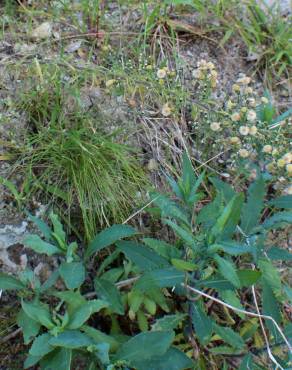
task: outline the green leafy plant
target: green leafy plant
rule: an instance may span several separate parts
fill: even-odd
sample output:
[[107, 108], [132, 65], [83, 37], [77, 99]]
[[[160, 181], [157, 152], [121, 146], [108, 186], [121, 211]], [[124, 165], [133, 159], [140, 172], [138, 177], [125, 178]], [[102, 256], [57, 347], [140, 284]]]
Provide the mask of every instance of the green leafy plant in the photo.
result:
[[[277, 349], [277, 358], [270, 356], [270, 360], [287, 364], [288, 358], [284, 348], [288, 342], [280, 326], [285, 325], [289, 331], [288, 319], [282, 307], [291, 297], [287, 283], [283, 280], [272, 262], [278, 260], [291, 261], [291, 254], [285, 249], [266, 245], [265, 240], [269, 232], [292, 223], [291, 196], [284, 196], [265, 203], [265, 182], [260, 175], [250, 186], [246, 200], [243, 193], [236, 193], [232, 187], [216, 178], [209, 178], [217, 193], [213, 200], [203, 207], [198, 207], [204, 197], [204, 192], [199, 190], [205, 179], [204, 172], [196, 178], [189, 157], [184, 153], [182, 177], [177, 180], [167, 176], [174, 195], [153, 194], [157, 209], [164, 224], [174, 232], [175, 244], [147, 237], [138, 242], [136, 229], [126, 225], [114, 225], [98, 234], [89, 245], [82, 258], [75, 242], [69, 243], [59, 220], [54, 213], [50, 215], [52, 229], [39, 219], [29, 216], [37, 224], [45, 240], [34, 234], [26, 238], [25, 244], [36, 252], [60, 256], [60, 265], [43, 284], [30, 270], [24, 271], [18, 279], [1, 273], [0, 288], [4, 290], [17, 290], [21, 300], [21, 310], [18, 316], [18, 323], [22, 329], [26, 343], [32, 343], [25, 367], [39, 362], [43, 368], [65, 364], [63, 368], [72, 368], [75, 358], [83, 357], [89, 365], [99, 369], [114, 369], [132, 367], [139, 370], [150, 369], [185, 369], [207, 365], [209, 360], [208, 353], [218, 358], [219, 363], [224, 364], [226, 356], [237, 354], [243, 357], [242, 367], [247, 361], [255, 367], [261, 362], [258, 355], [266, 351], [266, 345]], [[194, 362], [175, 344], [179, 339], [183, 340], [185, 352], [190, 348], [189, 338], [202, 350], [200, 356], [195, 355]], [[93, 277], [89, 267], [96, 255], [102, 252], [104, 257]], [[132, 337], [122, 330], [121, 321], [125, 314], [130, 318]], [[110, 328], [103, 327], [101, 317], [108, 317], [111, 323]], [[265, 330], [266, 344], [262, 338], [260, 329]], [[256, 310], [261, 299], [262, 315]], [[262, 292], [259, 299], [254, 293], [255, 289]], [[212, 311], [207, 307], [213, 301]], [[28, 317], [33, 324], [27, 326]], [[259, 324], [259, 317], [266, 321]], [[63, 285], [56, 284], [60, 278]], [[256, 349], [249, 355], [250, 348]], [[130, 237], [134, 240], [123, 240]]]
[[[127, 294], [123, 298], [118, 289], [120, 283], [114, 284], [108, 273], [94, 279], [95, 292], [88, 294], [82, 294], [83, 287], [86, 283], [87, 274], [84, 263], [89, 257], [123, 238], [134, 236], [136, 232], [132, 227], [125, 225], [114, 225], [97, 235], [87, 249], [87, 257], [84, 261], [79, 256], [76, 242], [68, 243], [64, 230], [57, 216], [53, 212], [50, 216], [52, 228], [41, 220], [32, 216], [28, 216], [38, 226], [45, 240], [36, 235], [27, 236], [24, 242], [26, 246], [38, 253], [61, 258], [61, 263], [45, 282], [41, 283], [38, 277], [31, 270], [27, 269], [16, 278], [5, 274], [0, 274], [0, 288], [4, 290], [16, 290], [21, 300], [21, 308], [17, 316], [17, 323], [21, 327], [25, 344], [31, 344], [28, 356], [24, 364], [24, 369], [39, 363], [42, 369], [55, 368], [69, 369], [73, 368], [74, 358], [83, 358], [91, 369], [126, 369], [129, 364], [140, 369], [145, 369], [158, 363], [163, 363], [168, 366], [173, 362], [177, 365], [177, 369], [186, 369], [193, 363], [184, 353], [171, 346], [174, 338], [174, 332], [165, 326], [149, 331], [145, 327], [147, 320], [141, 311], [137, 313], [140, 326], [144, 328], [145, 332], [130, 337], [119, 332], [118, 327], [112, 330], [110, 335], [98, 329], [94, 324], [99, 322], [98, 317], [111, 316], [113, 321], [113, 326], [117, 325], [116, 315], [124, 315], [127, 304]], [[155, 302], [149, 298], [144, 297], [140, 294], [139, 305], [133, 291], [130, 299], [132, 311], [136, 313], [143, 303], [150, 313], [155, 314]], [[56, 290], [56, 283], [61, 279], [63, 288]], [[158, 300], [163, 307], [163, 296], [157, 292]], [[99, 299], [91, 299], [93, 295], [98, 295]], [[130, 272], [132, 268], [126, 267], [126, 271]], [[116, 276], [123, 276], [123, 271]]]

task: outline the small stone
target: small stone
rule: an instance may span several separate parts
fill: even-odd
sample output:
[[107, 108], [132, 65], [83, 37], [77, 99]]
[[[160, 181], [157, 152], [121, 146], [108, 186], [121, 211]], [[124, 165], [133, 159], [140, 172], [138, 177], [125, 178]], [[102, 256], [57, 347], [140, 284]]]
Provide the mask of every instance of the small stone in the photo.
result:
[[44, 22], [33, 30], [31, 34], [31, 37], [36, 40], [45, 39], [49, 38], [51, 36], [52, 32], [52, 24], [49, 22]]

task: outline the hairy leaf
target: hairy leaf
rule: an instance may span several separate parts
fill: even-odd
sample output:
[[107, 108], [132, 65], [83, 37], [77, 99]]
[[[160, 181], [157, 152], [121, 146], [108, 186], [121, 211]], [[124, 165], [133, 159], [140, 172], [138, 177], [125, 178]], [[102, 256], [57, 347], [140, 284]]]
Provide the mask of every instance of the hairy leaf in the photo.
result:
[[44, 370], [60, 370], [69, 370], [71, 369], [72, 353], [71, 349], [63, 348], [58, 348], [51, 352], [41, 361], [41, 369]]
[[81, 306], [77, 308], [77, 310], [70, 315], [69, 324], [68, 322], [67, 329], [77, 329], [81, 327], [90, 317], [93, 313], [99, 312], [102, 309], [108, 307], [108, 303], [104, 301], [100, 300], [93, 300], [87, 302]]
[[181, 252], [174, 246], [163, 241], [151, 238], [144, 238], [143, 241], [146, 245], [152, 249], [161, 256], [169, 260], [172, 258], [179, 258], [181, 254]]
[[265, 229], [274, 229], [279, 228], [286, 225], [287, 224], [291, 224], [292, 222], [292, 212], [290, 211], [282, 211], [284, 212], [279, 212], [270, 217], [271, 218], [266, 219], [262, 225]]
[[52, 329], [54, 326], [53, 321], [52, 323], [51, 318], [48, 306], [36, 301], [32, 302], [26, 302], [22, 300], [21, 304], [23, 309], [27, 316], [36, 321], [40, 323], [44, 326], [49, 329]]
[[80, 332], [81, 331], [73, 330], [66, 330], [60, 334], [56, 337], [51, 338], [49, 342], [51, 346], [62, 347], [70, 349], [76, 349], [89, 346], [89, 345], [94, 344], [93, 343], [92, 339], [85, 334]]
[[150, 290], [154, 287], [158, 287], [163, 288], [168, 287], [172, 287], [177, 285], [183, 283], [185, 275], [184, 273], [173, 268], [169, 268], [165, 269], [155, 270], [145, 274], [139, 279], [135, 285], [136, 288], [145, 291]]
[[28, 235], [24, 240], [24, 244], [25, 246], [30, 248], [36, 252], [42, 254], [42, 253], [47, 255], [50, 256], [54, 254], [59, 254], [63, 252], [59, 249], [59, 248], [52, 244], [48, 243], [44, 241], [37, 235]]
[[123, 344], [118, 351], [115, 356], [115, 360], [126, 360], [131, 363], [138, 359], [141, 361], [150, 359], [155, 356], [160, 356], [164, 354], [169, 348], [174, 338], [174, 331], [154, 331], [152, 332], [141, 333], [133, 337], [128, 341]]
[[233, 331], [231, 328], [227, 327], [223, 327], [216, 324], [213, 324], [213, 329], [216, 333], [218, 335], [227, 343], [233, 347], [236, 348], [240, 349], [244, 347], [244, 342], [240, 335]]
[[108, 303], [112, 311], [122, 315], [124, 314], [124, 307], [121, 298], [121, 296], [118, 290], [114, 284], [107, 280], [100, 278], [96, 278], [94, 284], [95, 282], [95, 290], [100, 297]]
[[191, 305], [191, 314], [192, 324], [194, 328], [195, 333], [197, 336], [200, 342], [203, 346], [209, 343], [210, 340], [212, 335], [213, 329], [212, 322], [211, 318], [207, 315], [203, 309], [202, 304], [199, 302], [192, 302]]
[[79, 288], [82, 283], [84, 282], [85, 278], [85, 270], [84, 266], [82, 262], [63, 262], [60, 266], [59, 271], [61, 276], [65, 283], [67, 288], [70, 289], [74, 289]]
[[122, 251], [125, 255], [143, 271], [151, 270], [169, 266], [168, 261], [149, 248], [135, 242], [131, 241], [121, 241], [116, 243], [118, 249]]
[[4, 273], [0, 273], [0, 290], [20, 290], [25, 288], [25, 285], [14, 277]]
[[236, 194], [234, 190], [227, 182], [223, 182], [223, 181], [217, 178], [213, 177], [209, 178], [209, 179], [215, 187], [218, 193], [222, 193], [224, 197], [226, 203], [230, 202], [231, 200], [235, 195]]
[[153, 331], [162, 330], [172, 330], [176, 329], [179, 324], [185, 319], [187, 315], [182, 313], [179, 313], [171, 315], [166, 315], [161, 318], [156, 320], [154, 324], [152, 325], [152, 329]]
[[215, 255], [214, 258], [218, 266], [218, 269], [221, 275], [231, 282], [235, 287], [240, 288], [241, 284], [235, 267], [233, 263], [223, 258], [218, 255]]
[[268, 204], [273, 206], [277, 208], [288, 209], [292, 209], [292, 195], [284, 195], [286, 196], [281, 196], [272, 200], [268, 202]]
[[242, 210], [241, 225], [242, 230], [248, 235], [252, 230], [258, 223], [262, 210], [264, 206], [264, 199], [266, 191], [265, 190], [265, 183], [262, 177], [259, 177], [256, 181], [249, 186], [248, 191], [248, 196], [247, 201], [244, 205]]
[[107, 247], [124, 238], [130, 237], [137, 234], [136, 230], [132, 227], [127, 225], [112, 225], [112, 226], [104, 230], [97, 235], [92, 241], [89, 245], [87, 250], [85, 254], [86, 258], [88, 258], [95, 253]]
[[19, 327], [21, 327], [24, 340], [24, 343], [27, 344], [31, 341], [33, 337], [34, 337], [39, 333], [40, 327], [40, 323], [32, 319], [25, 313], [23, 309], [21, 309], [18, 314], [17, 317], [17, 323]]
[[46, 333], [36, 337], [29, 351], [29, 354], [33, 356], [38, 356], [42, 357], [46, 355], [48, 353], [54, 350], [54, 346], [53, 348], [49, 343], [49, 341], [52, 337], [50, 334]]
[[135, 367], [140, 370], [177, 370], [192, 369], [194, 365], [190, 358], [186, 356], [183, 352], [178, 349], [174, 347], [170, 347], [165, 354], [157, 356], [152, 357], [151, 359], [142, 361], [138, 358], [132, 362]]

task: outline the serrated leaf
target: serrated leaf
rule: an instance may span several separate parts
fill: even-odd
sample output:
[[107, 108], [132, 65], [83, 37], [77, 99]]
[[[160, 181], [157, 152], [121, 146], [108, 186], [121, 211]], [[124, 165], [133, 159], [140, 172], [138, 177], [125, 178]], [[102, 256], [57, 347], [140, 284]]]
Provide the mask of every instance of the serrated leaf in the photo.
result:
[[262, 273], [262, 280], [266, 282], [267, 284], [277, 296], [281, 294], [282, 285], [281, 282], [281, 278], [278, 271], [269, 260], [266, 260], [262, 259], [258, 261], [258, 264]]
[[57, 240], [61, 242], [61, 245], [65, 245], [66, 241], [66, 235], [62, 225], [60, 221], [58, 216], [52, 212], [51, 211], [50, 216], [49, 216], [52, 222], [54, 230], [54, 233], [57, 238]]
[[28, 354], [28, 355], [25, 361], [24, 362], [24, 369], [27, 369], [32, 367], [38, 363], [41, 359], [43, 357], [39, 356], [32, 356]]
[[174, 338], [174, 331], [155, 331], [151, 332], [141, 333], [133, 337], [128, 341], [123, 344], [117, 352], [115, 356], [115, 360], [124, 360], [129, 361], [130, 364], [137, 360], [141, 361], [150, 359], [154, 356], [160, 356], [164, 354], [169, 348]]
[[260, 271], [248, 269], [243, 269], [241, 270], [237, 270], [237, 274], [239, 278], [241, 286], [242, 287], [248, 287], [255, 284], [260, 278], [261, 278], [262, 274]]
[[161, 256], [169, 260], [172, 258], [178, 258], [181, 256], [181, 252], [174, 246], [163, 241], [151, 238], [144, 238], [143, 241], [146, 245], [152, 249]]
[[219, 238], [223, 239], [229, 238], [233, 233], [235, 229], [239, 222], [242, 204], [243, 204], [243, 194], [236, 194], [231, 200], [224, 209], [222, 213], [217, 220], [215, 224], [212, 228], [209, 238], [209, 243], [212, 243]]
[[49, 343], [49, 341], [52, 337], [50, 334], [46, 333], [45, 334], [39, 335], [39, 336], [35, 338], [29, 351], [29, 354], [32, 356], [38, 356], [42, 357], [54, 350], [54, 346], [53, 348]]
[[252, 370], [254, 369], [253, 365], [253, 361], [252, 356], [249, 352], [249, 354], [245, 355], [240, 365], [239, 370]]
[[131, 241], [121, 241], [116, 243], [117, 248], [121, 251], [135, 264], [143, 271], [151, 270], [169, 266], [168, 261], [164, 258], [160, 256], [149, 248], [141, 244]]
[[155, 194], [153, 194], [152, 198], [154, 197], [155, 201], [154, 203], [160, 208], [161, 212], [162, 218], [173, 218], [177, 220], [179, 220], [185, 224], [189, 224], [189, 220], [187, 216], [186, 217], [186, 212], [181, 209], [177, 204], [166, 196], [159, 194], [157, 196], [156, 192]]
[[232, 330], [231, 328], [227, 327], [223, 327], [216, 324], [213, 324], [213, 329], [216, 333], [218, 335], [222, 338], [221, 339], [230, 345], [234, 348], [241, 349], [243, 348], [245, 344], [243, 340], [240, 335]]
[[265, 183], [262, 177], [259, 177], [256, 181], [249, 186], [248, 191], [248, 196], [247, 201], [244, 205], [242, 209], [241, 226], [242, 230], [248, 235], [252, 230], [258, 223], [261, 214], [264, 206], [264, 199], [266, 191], [265, 190]]
[[85, 255], [87, 259], [93, 254], [107, 247], [124, 238], [130, 237], [137, 234], [136, 230], [132, 227], [127, 225], [112, 225], [112, 226], [104, 230], [97, 235], [89, 245], [87, 249]]
[[108, 303], [104, 301], [100, 300], [91, 300], [93, 301], [88, 301], [84, 304], [76, 309], [70, 316], [68, 326], [67, 324], [66, 328], [71, 330], [80, 328], [90, 317], [93, 313], [99, 312], [102, 309], [108, 307]]
[[54, 326], [53, 321], [52, 323], [51, 318], [49, 310], [47, 306], [43, 304], [36, 301], [30, 302], [26, 302], [22, 300], [21, 303], [22, 308], [27, 316], [43, 325], [44, 326], [49, 329], [52, 329]]
[[244, 254], [251, 253], [253, 248], [245, 244], [241, 244], [237, 242], [233, 241], [221, 241], [219, 242], [214, 244], [209, 247], [208, 250], [212, 252], [221, 251], [222, 251], [229, 254], [233, 256], [238, 256]]
[[48, 243], [44, 241], [37, 235], [28, 235], [24, 240], [24, 244], [25, 246], [30, 248], [36, 252], [41, 254], [45, 254], [49, 256], [62, 253], [62, 251], [56, 246], [52, 244]]
[[54, 295], [65, 302], [66, 302], [67, 309], [69, 316], [73, 314], [80, 306], [85, 305], [87, 301], [86, 300], [78, 291], [72, 292], [74, 291], [65, 291], [61, 292], [58, 292], [54, 293]]
[[156, 331], [160, 330], [164, 331], [165, 330], [172, 330], [176, 329], [179, 324], [185, 319], [187, 315], [186, 314], [178, 313], [176, 314], [170, 315], [166, 315], [161, 318], [156, 320], [154, 324], [152, 326], [152, 331]]
[[[262, 300], [263, 314], [273, 317], [275, 321], [279, 324], [280, 324], [281, 320], [281, 315], [277, 301], [272, 289], [271, 288], [268, 283], [264, 280], [262, 282]], [[279, 335], [276, 328], [273, 323], [269, 320], [266, 320], [266, 324], [270, 331], [273, 335], [276, 341], [278, 340]]]
[[20, 281], [15, 278], [14, 277], [4, 273], [0, 273], [0, 290], [20, 290], [25, 288], [25, 285]]
[[43, 293], [47, 290], [54, 286], [59, 277], [59, 272], [60, 271], [57, 270], [53, 271], [47, 280], [42, 284], [40, 288], [40, 292]]
[[178, 349], [174, 347], [170, 347], [165, 354], [159, 356], [155, 356], [148, 360], [140, 361], [140, 359], [137, 359], [132, 362], [134, 367], [140, 370], [178, 370], [193, 369], [194, 364], [190, 358], [186, 356], [183, 352]]
[[191, 232], [184, 229], [175, 223], [170, 220], [165, 220], [165, 223], [171, 227], [173, 229], [177, 236], [179, 236], [188, 246], [192, 248], [193, 251], [197, 251], [198, 249], [198, 247], [193, 235]]
[[221, 276], [218, 274], [211, 278], [199, 281], [197, 284], [198, 287], [203, 287], [216, 289], [221, 290], [230, 290], [234, 289], [233, 283], [232, 285], [229, 281], [230, 280], [225, 279]]
[[196, 264], [180, 259], [172, 258], [171, 261], [172, 265], [179, 270], [184, 271], [194, 271], [198, 269], [198, 267]]
[[118, 348], [120, 345], [120, 343], [113, 337], [109, 335], [108, 335], [101, 331], [92, 327], [84, 325], [82, 329], [82, 331], [84, 331], [86, 335], [93, 339], [95, 343], [108, 343], [110, 347], [110, 351], [113, 352], [115, 352]]
[[[244, 310], [244, 308], [241, 303], [240, 300], [236, 294], [233, 290], [224, 290], [220, 292], [220, 295], [223, 301], [233, 306], [242, 310]], [[236, 311], [235, 312], [236, 314], [243, 319], [245, 315]]]
[[190, 303], [192, 324], [194, 328], [195, 333], [199, 340], [202, 345], [204, 346], [209, 343], [210, 340], [212, 335], [213, 329], [213, 325], [212, 321], [208, 315], [207, 317], [207, 315], [203, 309], [202, 306], [203, 305], [198, 302], [192, 302]]
[[291, 261], [292, 259], [292, 253], [285, 249], [275, 247], [271, 247], [271, 248], [266, 251], [268, 252], [266, 252], [269, 259], [274, 260], [278, 260]]
[[287, 224], [291, 224], [292, 222], [292, 212], [290, 211], [282, 211], [284, 212], [279, 212], [270, 217], [271, 218], [266, 219], [262, 225], [265, 229], [274, 229], [285, 226]]
[[237, 355], [241, 354], [242, 351], [236, 348], [222, 345], [221, 346], [217, 346], [209, 349], [209, 352], [216, 355]]
[[124, 307], [122, 301], [121, 296], [118, 290], [114, 284], [107, 280], [99, 278], [98, 278], [94, 280], [95, 290], [96, 291], [98, 296], [99, 296], [108, 303], [112, 311], [121, 315], [125, 314], [124, 313]]
[[218, 193], [222, 193], [225, 201], [227, 203], [231, 201], [231, 200], [236, 194], [233, 188], [227, 182], [223, 182], [223, 181], [217, 178], [213, 177], [209, 178], [209, 179], [212, 183], [216, 189]]
[[56, 349], [47, 355], [41, 362], [41, 369], [44, 370], [53, 370], [51, 369], [60, 370], [70, 370], [71, 368], [72, 352], [70, 349], [63, 348], [60, 348]]
[[42, 220], [39, 218], [28, 213], [28, 216], [29, 220], [33, 222], [38, 228], [41, 232], [45, 238], [46, 240], [50, 241], [51, 239], [51, 235], [52, 231], [50, 227]]
[[24, 340], [24, 343], [27, 344], [39, 333], [40, 327], [40, 323], [32, 319], [21, 309], [18, 314], [17, 317], [17, 324], [20, 328], [21, 327]]
[[85, 270], [84, 266], [82, 262], [64, 262], [60, 265], [59, 270], [59, 272], [65, 284], [68, 289], [74, 289], [79, 288], [84, 281], [85, 279]]
[[277, 208], [288, 209], [292, 209], [292, 195], [284, 195], [286, 196], [281, 196], [272, 200], [268, 202], [268, 204]]
[[224, 207], [223, 198], [223, 196], [220, 192], [213, 201], [203, 207], [199, 212], [196, 221], [196, 223], [201, 224], [207, 229], [211, 228], [215, 224], [217, 219], [221, 213]]
[[76, 349], [89, 346], [89, 345], [94, 344], [94, 343], [91, 338], [87, 336], [87, 335], [76, 330], [66, 330], [57, 336], [50, 339], [49, 344], [52, 346], [59, 347], [63, 347], [69, 349]]
[[235, 267], [233, 263], [223, 258], [218, 255], [215, 255], [214, 258], [217, 264], [219, 272], [223, 276], [232, 284], [237, 288], [240, 288], [241, 284]]

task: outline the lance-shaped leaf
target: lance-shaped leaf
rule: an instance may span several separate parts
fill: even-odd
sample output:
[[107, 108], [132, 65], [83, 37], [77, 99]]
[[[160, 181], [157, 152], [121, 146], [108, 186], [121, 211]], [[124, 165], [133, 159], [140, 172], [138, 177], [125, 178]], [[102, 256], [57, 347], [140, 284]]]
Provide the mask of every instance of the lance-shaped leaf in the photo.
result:
[[247, 201], [242, 208], [241, 227], [244, 232], [248, 234], [251, 232], [253, 228], [257, 225], [264, 206], [264, 199], [266, 191], [265, 190], [265, 183], [262, 177], [259, 177], [256, 181], [249, 186], [248, 191], [248, 196]]
[[104, 230], [97, 235], [89, 245], [87, 249], [85, 255], [87, 259], [93, 254], [107, 247], [124, 238], [130, 237], [137, 234], [136, 230], [132, 227], [127, 225], [112, 225], [112, 226]]

